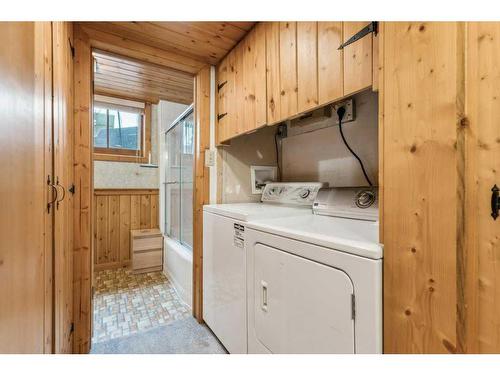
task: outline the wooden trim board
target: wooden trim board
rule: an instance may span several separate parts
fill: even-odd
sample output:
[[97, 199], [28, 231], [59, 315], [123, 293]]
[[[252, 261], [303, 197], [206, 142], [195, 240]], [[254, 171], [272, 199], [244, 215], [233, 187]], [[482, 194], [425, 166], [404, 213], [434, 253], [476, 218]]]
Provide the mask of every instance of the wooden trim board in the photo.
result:
[[195, 105], [194, 109], [195, 121], [195, 135], [194, 186], [193, 206], [194, 210], [193, 223], [193, 315], [199, 322], [203, 322], [203, 216], [203, 205], [209, 203], [209, 168], [205, 166], [204, 161], [205, 150], [210, 147], [210, 97], [211, 93], [210, 88], [210, 66], [206, 66], [198, 74], [195, 78]]

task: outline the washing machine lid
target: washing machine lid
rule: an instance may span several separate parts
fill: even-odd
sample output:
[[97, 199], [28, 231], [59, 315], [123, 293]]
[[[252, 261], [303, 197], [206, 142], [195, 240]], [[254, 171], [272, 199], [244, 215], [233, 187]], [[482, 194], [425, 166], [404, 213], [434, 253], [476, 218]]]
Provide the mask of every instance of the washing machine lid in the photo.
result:
[[247, 223], [247, 227], [257, 230], [333, 249], [372, 259], [379, 259], [383, 257], [383, 247], [379, 242], [379, 226], [377, 222], [317, 215], [310, 214], [290, 217], [272, 218], [252, 221]]
[[318, 192], [322, 187], [326, 187], [327, 183], [309, 182], [278, 182], [266, 184], [259, 203], [242, 203], [226, 204], [204, 205], [204, 211], [205, 211], [243, 221], [247, 221], [257, 219], [262, 219], [307, 214], [312, 213], [312, 205]]
[[293, 215], [308, 215], [312, 213], [311, 207], [293, 207], [281, 205], [277, 206], [265, 203], [235, 203], [233, 204], [222, 204], [206, 205], [203, 207], [204, 211], [241, 221], [246, 221], [264, 219], [275, 218]]

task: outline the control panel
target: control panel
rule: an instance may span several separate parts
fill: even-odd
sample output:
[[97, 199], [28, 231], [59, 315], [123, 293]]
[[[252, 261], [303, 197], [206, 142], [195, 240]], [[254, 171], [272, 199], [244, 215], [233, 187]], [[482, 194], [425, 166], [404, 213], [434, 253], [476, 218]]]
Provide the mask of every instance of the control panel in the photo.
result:
[[332, 216], [373, 221], [379, 221], [378, 204], [378, 189], [375, 187], [348, 187], [346, 188], [333, 188], [321, 189], [318, 193], [313, 205], [313, 214]]
[[275, 203], [295, 205], [305, 205], [312, 206], [315, 199], [320, 189], [329, 186], [325, 183], [318, 183], [314, 182], [310, 183], [303, 183], [294, 182], [290, 183], [267, 183], [261, 197], [261, 202], [271, 203]]

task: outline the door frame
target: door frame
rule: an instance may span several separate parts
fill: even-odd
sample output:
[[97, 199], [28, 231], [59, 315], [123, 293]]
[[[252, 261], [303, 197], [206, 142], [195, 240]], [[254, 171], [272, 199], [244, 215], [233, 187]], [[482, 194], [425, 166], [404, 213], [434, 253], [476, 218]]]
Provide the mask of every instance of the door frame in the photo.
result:
[[[74, 245], [73, 278], [73, 318], [74, 326], [73, 353], [89, 353], [91, 344], [92, 327], [93, 227], [93, 162], [92, 129], [93, 77], [92, 50], [98, 47], [80, 25], [74, 24], [74, 149], [74, 179], [75, 183], [74, 210], [74, 228], [73, 241]], [[207, 65], [194, 77], [195, 154], [194, 165], [193, 224], [193, 291], [192, 312], [199, 323], [203, 322], [202, 313], [202, 263], [203, 259], [202, 238], [203, 228], [202, 224], [203, 205], [209, 203], [209, 168], [204, 165], [204, 151], [210, 148], [211, 91], [211, 66]], [[122, 51], [121, 56], [136, 58], [127, 55], [126, 51]]]

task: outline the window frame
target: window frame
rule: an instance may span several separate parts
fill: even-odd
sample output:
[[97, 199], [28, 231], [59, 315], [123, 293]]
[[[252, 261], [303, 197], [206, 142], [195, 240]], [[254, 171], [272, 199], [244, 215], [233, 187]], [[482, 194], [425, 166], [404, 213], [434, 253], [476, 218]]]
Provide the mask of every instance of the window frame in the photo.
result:
[[[97, 147], [93, 146], [93, 152], [94, 160], [107, 161], [133, 162], [136, 163], [147, 163], [149, 160], [149, 155], [151, 151], [151, 103], [145, 102], [142, 117], [140, 146], [140, 150], [136, 150], [102, 147]], [[92, 123], [93, 125], [94, 107], [93, 105], [92, 112]], [[127, 107], [125, 104], [120, 106]]]

